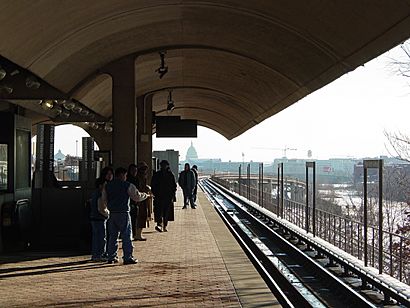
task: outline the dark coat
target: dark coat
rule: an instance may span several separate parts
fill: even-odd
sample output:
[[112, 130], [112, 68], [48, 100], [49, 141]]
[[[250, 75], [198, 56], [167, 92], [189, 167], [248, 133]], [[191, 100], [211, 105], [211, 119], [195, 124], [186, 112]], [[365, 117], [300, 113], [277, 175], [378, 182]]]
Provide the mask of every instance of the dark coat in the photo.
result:
[[174, 218], [173, 203], [175, 199], [175, 195], [177, 187], [174, 174], [168, 169], [166, 170], [160, 170], [155, 173], [152, 178], [151, 183], [151, 189], [154, 196], [154, 207], [161, 208], [161, 207], [168, 208], [169, 206], [168, 220], [173, 222]]
[[180, 173], [179, 176], [178, 183], [183, 190], [191, 191], [191, 192], [195, 189], [197, 182], [194, 171], [193, 172], [190, 168], [189, 170], [185, 170]]

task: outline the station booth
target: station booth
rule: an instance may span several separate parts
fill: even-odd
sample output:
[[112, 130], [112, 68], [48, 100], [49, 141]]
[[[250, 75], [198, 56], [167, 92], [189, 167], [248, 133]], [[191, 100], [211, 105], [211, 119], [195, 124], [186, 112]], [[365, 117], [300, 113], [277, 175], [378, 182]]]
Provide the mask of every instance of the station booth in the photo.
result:
[[58, 181], [54, 172], [54, 125], [37, 125], [37, 141], [34, 170], [32, 170], [31, 143], [31, 122], [26, 118], [10, 113], [0, 113], [1, 128], [0, 135], [0, 217], [1, 224], [0, 233], [0, 252], [13, 251], [27, 249], [72, 249], [88, 251], [90, 246], [90, 226], [88, 218], [89, 200], [92, 192], [95, 188], [95, 180], [103, 167], [110, 164], [111, 156], [109, 152], [94, 151], [94, 139], [90, 137], [84, 137], [82, 141], [82, 156], [79, 166], [79, 176], [78, 181]]
[[0, 112], [0, 208], [0, 250], [23, 249], [29, 245], [29, 240], [32, 224], [31, 189], [31, 121], [22, 116], [8, 112]]

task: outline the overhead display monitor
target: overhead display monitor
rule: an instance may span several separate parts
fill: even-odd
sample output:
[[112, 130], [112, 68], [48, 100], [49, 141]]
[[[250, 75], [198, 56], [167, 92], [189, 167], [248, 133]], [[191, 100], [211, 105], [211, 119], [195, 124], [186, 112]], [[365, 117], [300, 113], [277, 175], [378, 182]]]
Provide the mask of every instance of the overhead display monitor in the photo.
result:
[[197, 137], [197, 120], [193, 120], [183, 119], [177, 116], [157, 116], [155, 120], [156, 126], [156, 137], [160, 138], [171, 137]]

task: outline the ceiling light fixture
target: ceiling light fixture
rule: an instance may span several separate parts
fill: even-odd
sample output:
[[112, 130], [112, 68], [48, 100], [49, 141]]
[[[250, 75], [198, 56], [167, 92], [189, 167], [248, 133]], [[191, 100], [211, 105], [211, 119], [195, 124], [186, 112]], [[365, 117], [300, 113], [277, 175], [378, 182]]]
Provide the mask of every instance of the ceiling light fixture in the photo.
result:
[[83, 109], [80, 105], [75, 105], [72, 110], [77, 113], [81, 113]]
[[175, 105], [172, 99], [172, 90], [170, 90], [168, 96], [167, 107], [167, 111], [171, 112], [172, 111], [175, 109]]
[[7, 73], [5, 69], [0, 66], [0, 80], [4, 79], [6, 77]]
[[71, 101], [67, 101], [69, 102], [64, 102], [63, 105], [65, 109], [70, 110], [71, 110], [75, 107], [75, 103]]
[[38, 81], [36, 77], [32, 76], [30, 76], [26, 78], [26, 82], [25, 83], [28, 88], [33, 89], [38, 89], [41, 85], [39, 81]]
[[60, 115], [61, 117], [66, 118], [70, 117], [70, 112], [67, 110], [63, 110]]
[[166, 51], [161, 51], [159, 52], [160, 58], [160, 67], [154, 72], [157, 72], [159, 74], [159, 78], [162, 79], [164, 75], [168, 72], [168, 68], [169, 67], [165, 66], [165, 57]]
[[0, 85], [0, 93], [11, 94], [13, 92], [13, 88], [7, 85]]
[[83, 116], [87, 116], [89, 113], [90, 112], [86, 109], [82, 109], [80, 112], [80, 115]]
[[49, 110], [53, 108], [54, 106], [54, 101], [52, 100], [41, 100], [40, 103], [39, 103], [44, 110]]
[[59, 115], [62, 113], [63, 109], [59, 106], [54, 106], [53, 110], [55, 110], [58, 116]]
[[107, 133], [111, 133], [113, 131], [112, 124], [109, 122], [106, 123], [104, 128]]

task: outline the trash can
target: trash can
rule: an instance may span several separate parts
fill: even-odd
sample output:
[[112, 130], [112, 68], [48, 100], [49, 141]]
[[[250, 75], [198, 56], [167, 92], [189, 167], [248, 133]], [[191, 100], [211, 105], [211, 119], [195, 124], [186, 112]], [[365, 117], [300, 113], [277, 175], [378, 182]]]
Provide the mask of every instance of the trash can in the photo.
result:
[[10, 202], [4, 203], [1, 207], [1, 229], [2, 241], [4, 250], [21, 250], [27, 248], [30, 242], [31, 216], [32, 218], [30, 204], [28, 199], [22, 199], [15, 202]]

